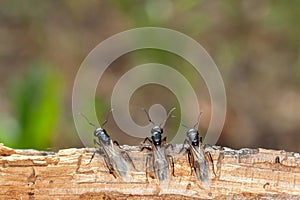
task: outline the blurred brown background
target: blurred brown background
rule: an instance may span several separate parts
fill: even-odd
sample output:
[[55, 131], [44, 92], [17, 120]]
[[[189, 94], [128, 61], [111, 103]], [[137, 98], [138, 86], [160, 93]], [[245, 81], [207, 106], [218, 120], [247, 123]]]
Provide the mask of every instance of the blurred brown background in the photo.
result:
[[[32, 0], [28, 1], [2, 0], [0, 4], [0, 142], [16, 148], [36, 148], [40, 149], [82, 146], [75, 130], [71, 112], [71, 98], [73, 82], [77, 71], [82, 61], [95, 46], [112, 35], [135, 27], [152, 26], [161, 26], [179, 31], [197, 40], [209, 53], [217, 65], [223, 77], [227, 95], [228, 107], [226, 123], [218, 144], [234, 148], [251, 147], [261, 147], [300, 152], [300, 105], [300, 27], [298, 23], [300, 16], [300, 1], [248, 1], [244, 0], [214, 1], [203, 1], [189, 0], [185, 1], [157, 0], [129, 1], [66, 1], [46, 1]], [[153, 58], [157, 62], [173, 65], [185, 62], [178, 58], [163, 52], [146, 50], [123, 56], [114, 63], [111, 69], [106, 72], [108, 79], [104, 81], [106, 85], [99, 86], [97, 108], [106, 112], [109, 108], [108, 96], [113, 86], [109, 80], [115, 81], [122, 73], [138, 63], [153, 62]], [[132, 101], [151, 105], [151, 99], [138, 99]], [[210, 117], [204, 117], [200, 128], [204, 131]], [[204, 102], [210, 101], [205, 90]], [[189, 76], [192, 72], [187, 69], [184, 75]], [[105, 114], [99, 110], [99, 118]], [[115, 130], [110, 125], [106, 129]], [[172, 94], [166, 93], [166, 98]]]

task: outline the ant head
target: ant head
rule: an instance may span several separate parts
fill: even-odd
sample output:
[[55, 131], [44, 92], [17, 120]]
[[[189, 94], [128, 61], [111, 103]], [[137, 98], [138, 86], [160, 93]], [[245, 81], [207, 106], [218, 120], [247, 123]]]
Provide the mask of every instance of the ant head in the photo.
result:
[[191, 130], [190, 128], [187, 132], [187, 136], [190, 138], [194, 138], [198, 136], [199, 138], [199, 134], [198, 130], [197, 130], [193, 128]]
[[102, 128], [97, 128], [94, 132], [94, 136], [96, 137], [100, 137], [98, 136], [105, 134], [107, 135], [106, 130]]
[[189, 140], [192, 144], [194, 146], [198, 146], [199, 144], [199, 140], [200, 142], [199, 138], [199, 134], [198, 130], [194, 129], [189, 129], [187, 132], [187, 136]]
[[194, 128], [189, 128], [189, 127], [183, 124], [181, 125], [184, 126], [186, 128], [188, 128], [188, 131], [186, 132], [188, 139], [192, 146], [199, 146], [200, 143], [202, 143], [202, 138], [199, 138], [199, 133], [197, 129], [196, 128], [199, 123], [200, 115], [201, 117], [202, 112], [200, 112], [198, 118], [197, 122], [196, 123], [193, 127]]
[[159, 134], [163, 134], [163, 129], [159, 126], [154, 126], [151, 130], [152, 137], [153, 136]]
[[156, 125], [155, 124], [151, 119], [147, 111], [143, 108], [143, 109], [147, 116], [150, 123], [151, 123], [156, 126], [154, 126], [151, 130], [152, 140], [154, 145], [157, 146], [161, 145], [162, 141], [163, 127], [164, 126], [166, 121], [170, 116], [170, 115], [175, 109], [176, 108], [172, 108], [169, 112], [166, 119], [159, 125]]

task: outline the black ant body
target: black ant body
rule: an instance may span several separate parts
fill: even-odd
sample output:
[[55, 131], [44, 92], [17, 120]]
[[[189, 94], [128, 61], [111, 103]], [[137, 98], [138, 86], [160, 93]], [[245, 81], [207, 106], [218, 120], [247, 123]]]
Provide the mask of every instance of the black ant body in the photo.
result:
[[[119, 145], [116, 141], [112, 141], [106, 130], [102, 127], [107, 123], [107, 119], [103, 122], [100, 128], [98, 128], [92, 123], [88, 120], [86, 116], [80, 113], [87, 121], [90, 125], [96, 128], [94, 132], [94, 136], [96, 137], [94, 140], [94, 146], [98, 145], [100, 147], [93, 154], [89, 163], [91, 162], [94, 157], [96, 152], [97, 152], [104, 157], [104, 160], [109, 170], [109, 173], [113, 175], [115, 178], [118, 177], [122, 178], [124, 181], [129, 182], [131, 179], [131, 172], [129, 162], [134, 169], [135, 169], [135, 167], [133, 163], [131, 158], [129, 156], [126, 151], [120, 149]], [[115, 146], [119, 146], [119, 149], [116, 149]]]
[[[209, 188], [211, 178], [209, 164], [208, 160], [212, 161], [213, 162], [212, 158], [209, 152], [207, 153], [206, 154], [202, 143], [202, 137], [199, 136], [199, 133], [196, 127], [198, 124], [201, 113], [200, 113], [198, 118], [198, 122], [192, 127], [194, 128], [189, 128], [187, 126], [183, 125], [184, 127], [188, 128], [187, 134], [187, 139], [184, 140], [183, 148], [179, 151], [181, 152], [185, 149], [188, 153], [188, 158], [191, 169], [191, 175], [193, 172], [194, 170], [197, 180], [201, 180], [202, 184], [204, 188]], [[184, 146], [188, 143], [188, 147]]]
[[168, 185], [171, 178], [170, 169], [170, 164], [172, 168], [172, 173], [174, 176], [174, 164], [172, 156], [166, 153], [166, 149], [168, 145], [166, 145], [166, 137], [162, 138], [163, 130], [163, 125], [164, 127], [166, 121], [169, 117], [171, 113], [176, 109], [174, 108], [169, 111], [169, 112], [166, 119], [158, 126], [154, 124], [149, 115], [145, 109], [144, 110], [148, 117], [149, 122], [150, 122], [154, 125], [155, 125], [151, 130], [151, 139], [148, 137], [146, 137], [143, 143], [148, 142], [151, 144], [151, 148], [147, 147], [142, 147], [142, 151], [145, 148], [152, 151], [152, 153], [147, 156], [146, 161], [146, 172], [147, 182], [148, 180], [148, 173], [150, 160], [152, 157], [152, 165], [154, 173], [156, 179], [160, 181], [161, 188], [167, 185]]

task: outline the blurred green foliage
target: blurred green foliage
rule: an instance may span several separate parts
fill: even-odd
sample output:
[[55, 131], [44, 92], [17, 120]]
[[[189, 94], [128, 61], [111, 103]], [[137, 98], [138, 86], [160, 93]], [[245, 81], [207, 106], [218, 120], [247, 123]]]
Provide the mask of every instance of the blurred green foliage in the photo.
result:
[[[2, 130], [0, 133], [0, 140], [11, 138], [11, 140], [6, 140], [4, 144], [17, 148], [30, 148], [43, 149], [51, 146], [55, 135], [59, 126], [59, 122], [63, 113], [63, 101], [64, 81], [61, 75], [48, 64], [42, 63], [36, 63], [28, 69], [24, 75], [13, 82], [13, 87], [8, 91], [9, 95], [9, 100], [11, 104], [11, 108], [14, 114], [15, 120], [14, 118], [15, 124], [18, 128], [11, 130]], [[7, 137], [6, 134], [12, 134], [14, 137]]]
[[[79, 144], [71, 113], [71, 94], [73, 81], [81, 61], [100, 42], [116, 33], [136, 27], [159, 26], [179, 31], [198, 41], [210, 54], [218, 66], [224, 80], [228, 99], [227, 121], [218, 144], [235, 148], [250, 147], [281, 148], [288, 150], [299, 150], [300, 110], [299, 103], [300, 95], [300, 27], [298, 23], [300, 15], [300, 1], [295, 0], [287, 1], [232, 0], [222, 1], [188, 0], [184, 1], [162, 0], [134, 0], [92, 1], [76, 0], [47, 1], [31, 0], [27, 1], [3, 0], [0, 5], [0, 142], [15, 148], [33, 148], [42, 149], [55, 146], [62, 147], [74, 146]], [[104, 83], [97, 88], [96, 109], [100, 124], [110, 108], [109, 99], [115, 81], [130, 68], [137, 65], [150, 62], [162, 63], [173, 67], [189, 79], [193, 85], [205, 85], [196, 74], [193, 68], [184, 59], [163, 51], [147, 49], [131, 53], [114, 62], [106, 74]], [[150, 105], [160, 100], [170, 99], [172, 95], [167, 92], [165, 96], [154, 92], [148, 99], [142, 98], [135, 101], [138, 108]], [[209, 124], [209, 115], [203, 114], [200, 124], [205, 133], [205, 123]], [[135, 117], [143, 124], [147, 122], [143, 112]], [[113, 135], [119, 131], [109, 124], [112, 120], [106, 125]], [[201, 101], [207, 98], [206, 91], [196, 87], [201, 93]], [[204, 102], [209, 111], [209, 101]], [[173, 101], [174, 106], [178, 107], [178, 102]], [[178, 117], [179, 108], [174, 113]], [[175, 123], [175, 118], [168, 123]], [[41, 61], [32, 65], [37, 60]]]

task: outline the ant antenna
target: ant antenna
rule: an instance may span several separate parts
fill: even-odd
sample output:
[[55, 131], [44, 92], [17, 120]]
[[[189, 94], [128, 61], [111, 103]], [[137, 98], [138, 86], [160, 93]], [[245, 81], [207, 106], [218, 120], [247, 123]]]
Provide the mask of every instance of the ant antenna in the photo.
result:
[[154, 125], [156, 124], [151, 120], [151, 119], [148, 112], [147, 112], [145, 108], [142, 108], [142, 111], [143, 109], [146, 114], [148, 118], [148, 121]]
[[[89, 120], [83, 113], [79, 112], [78, 115], [80, 115], [85, 118], [88, 123], [92, 126], [97, 129], [97, 126], [91, 122]], [[114, 110], [112, 109], [107, 113], [106, 118], [102, 124], [101, 127], [103, 127], [108, 121], [109, 114]]]
[[200, 118], [203, 112], [201, 111], [198, 116], [196, 124], [192, 127], [195, 129], [196, 129], [196, 127], [199, 123]]
[[89, 121], [89, 120], [85, 115], [80, 112], [77, 114], [80, 115], [86, 119], [86, 120], [89, 124], [97, 129], [97, 127], [95, 126], [96, 125]]
[[109, 109], [111, 110], [107, 112], [105, 119], [101, 126], [102, 127], [108, 122], [108, 118], [110, 113], [112, 113], [113, 109]]
[[184, 124], [181, 124], [184, 128], [189, 129], [189, 127]]
[[172, 112], [177, 108], [173, 107], [169, 112], [166, 118], [163, 122], [164, 123], [162, 123], [158, 126], [162, 128], [163, 127], [164, 127], [165, 124], [167, 120], [170, 116]]

